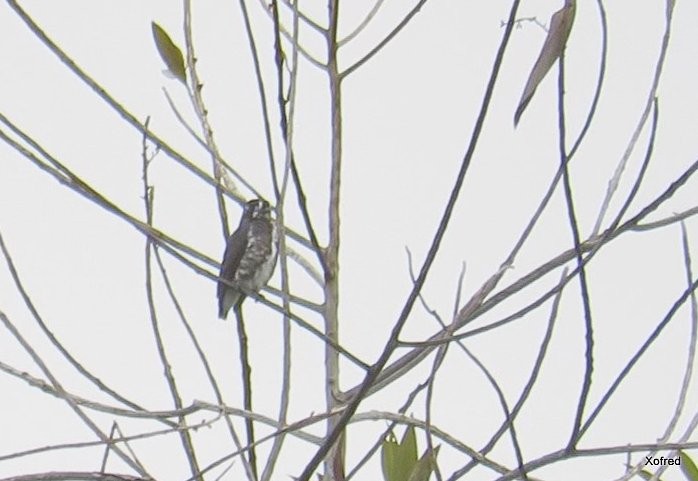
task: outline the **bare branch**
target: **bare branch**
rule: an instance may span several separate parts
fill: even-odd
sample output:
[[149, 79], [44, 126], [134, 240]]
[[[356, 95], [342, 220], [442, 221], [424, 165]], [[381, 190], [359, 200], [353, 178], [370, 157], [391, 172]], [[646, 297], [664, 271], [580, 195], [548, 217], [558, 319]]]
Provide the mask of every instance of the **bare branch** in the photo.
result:
[[655, 68], [654, 77], [647, 96], [644, 109], [624, 153], [621, 158], [617, 166], [613, 176], [609, 181], [606, 196], [602, 204], [592, 235], [597, 234], [600, 230], [605, 216], [619, 183], [628, 161], [638, 141], [640, 135], [648, 119], [654, 100], [657, 96], [657, 92], [667, 53], [670, 39], [673, 16], [674, 4], [674, 0], [666, 0], [666, 24], [658, 59]]
[[[395, 325], [380, 357], [368, 372], [337, 423], [333, 428], [322, 447], [318, 450], [299, 477], [300, 481], [308, 481], [319, 464], [341, 435], [347, 423], [375, 382], [397, 346], [399, 337], [438, 251], [471, 161], [488, 109], [506, 48], [513, 28], [511, 23], [506, 29], [499, 47], [470, 142], [443, 215], [433, 241], [415, 284]], [[337, 133], [338, 96], [333, 95], [333, 123], [335, 127], [333, 139]], [[515, 18], [520, 0], [514, 0], [510, 11], [510, 22]], [[336, 200], [338, 210], [339, 196], [338, 190], [331, 200], [333, 206]], [[334, 223], [331, 215], [331, 228], [338, 230], [338, 218]], [[334, 148], [341, 152], [341, 143], [336, 138]], [[331, 185], [338, 185], [338, 178]], [[332, 262], [328, 261], [328, 265], [332, 267]], [[330, 63], [332, 67], [332, 55]]]
[[362, 32], [374, 18], [382, 6], [385, 0], [376, 0], [373, 6], [369, 12], [355, 29], [346, 36], [338, 41], [338, 47], [342, 47], [344, 45], [348, 43]]
[[355, 71], [383, 49], [388, 43], [394, 39], [397, 35], [413, 18], [421, 9], [423, 7], [427, 0], [419, 0], [418, 2], [398, 24], [393, 30], [392, 30], [364, 56], [349, 67], [341, 72], [341, 78], [345, 78]]
[[[183, 405], [175, 377], [172, 372], [170, 363], [161, 334], [152, 289], [152, 270], [151, 255], [153, 242], [150, 237], [146, 237], [145, 244], [145, 288], [151, 325], [156, 343], [158, 355], [162, 364], [164, 375], [173, 401], [176, 409], [181, 409]], [[153, 213], [154, 189], [149, 185], [148, 172], [149, 160], [146, 149], [146, 141], [147, 135], [144, 134], [142, 142], [142, 172], [144, 208], [147, 224], [152, 227]], [[194, 447], [189, 431], [183, 429], [180, 433], [180, 439], [193, 476], [199, 474], [199, 467]], [[180, 415], [179, 424], [186, 426], [186, 419]], [[147, 130], [149, 123], [148, 118], [144, 124]], [[198, 480], [203, 481], [203, 477]]]

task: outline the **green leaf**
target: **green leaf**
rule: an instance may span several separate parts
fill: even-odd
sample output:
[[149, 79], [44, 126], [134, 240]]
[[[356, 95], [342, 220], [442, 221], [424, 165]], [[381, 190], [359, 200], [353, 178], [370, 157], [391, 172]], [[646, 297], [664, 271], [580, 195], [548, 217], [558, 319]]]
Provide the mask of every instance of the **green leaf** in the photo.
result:
[[389, 433], [382, 445], [382, 468], [385, 481], [408, 481], [410, 475], [417, 461], [417, 452], [416, 439], [414, 427], [410, 426], [406, 430], [400, 443], [398, 443], [393, 433]]
[[[645, 480], [649, 481], [650, 480], [652, 479], [653, 473], [649, 471], [645, 470], [640, 470], [638, 473], [639, 476]], [[657, 481], [662, 481], [660, 477]]]
[[687, 480], [692, 481], [698, 481], [698, 469], [693, 461], [687, 454], [682, 451], [679, 451], [680, 460], [681, 464], [681, 468]]
[[186, 73], [183, 55], [181, 51], [175, 44], [165, 30], [156, 23], [151, 21], [153, 36], [158, 51], [168, 70], [172, 75], [186, 85]]
[[401, 457], [400, 461], [410, 465], [410, 469], [417, 461], [418, 455], [415, 430], [413, 425], [409, 425], [406, 429], [401, 442]]
[[432, 450], [427, 450], [417, 462], [414, 466], [407, 481], [428, 481], [428, 480], [436, 465], [436, 459], [440, 446], [436, 446], [432, 454]]
[[382, 444], [381, 455], [383, 477], [385, 481], [398, 481], [397, 474], [395, 470], [397, 453], [399, 446], [393, 433], [389, 432]]
[[640, 470], [638, 473], [638, 475], [642, 478], [647, 481], [649, 481], [653, 475], [652, 473], [646, 470]]

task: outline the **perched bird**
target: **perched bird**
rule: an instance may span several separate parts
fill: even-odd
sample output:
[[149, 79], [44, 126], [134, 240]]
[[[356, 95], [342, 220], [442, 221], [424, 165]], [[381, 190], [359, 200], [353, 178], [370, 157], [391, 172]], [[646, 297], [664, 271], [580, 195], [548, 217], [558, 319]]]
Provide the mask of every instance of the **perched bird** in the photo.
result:
[[271, 276], [275, 267], [278, 251], [278, 243], [276, 227], [271, 217], [271, 211], [269, 203], [262, 199], [254, 199], [246, 202], [238, 229], [228, 238], [219, 277], [239, 287], [233, 287], [221, 281], [218, 282], [217, 293], [219, 304], [219, 317], [225, 320], [230, 309], [239, 307], [248, 293], [257, 292], [267, 283]]

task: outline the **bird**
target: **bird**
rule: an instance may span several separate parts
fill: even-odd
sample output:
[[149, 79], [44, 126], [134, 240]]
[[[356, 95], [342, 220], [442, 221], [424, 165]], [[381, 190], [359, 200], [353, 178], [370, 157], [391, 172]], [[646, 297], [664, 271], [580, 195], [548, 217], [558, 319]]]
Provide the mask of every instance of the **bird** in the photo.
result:
[[[219, 318], [226, 319], [231, 308], [238, 309], [247, 295], [251, 293], [256, 293], [267, 284], [272, 275], [276, 264], [278, 252], [278, 238], [275, 224], [271, 217], [271, 209], [269, 204], [265, 199], [257, 198], [249, 201], [245, 204], [238, 228], [228, 238], [221, 266], [217, 288]], [[235, 288], [227, 283], [235, 284]]]

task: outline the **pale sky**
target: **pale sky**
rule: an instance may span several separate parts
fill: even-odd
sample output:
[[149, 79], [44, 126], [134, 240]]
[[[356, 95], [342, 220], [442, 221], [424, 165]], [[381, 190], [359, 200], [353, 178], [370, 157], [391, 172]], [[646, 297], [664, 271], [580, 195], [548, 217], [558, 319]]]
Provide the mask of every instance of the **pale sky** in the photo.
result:
[[[511, 2], [429, 1], [391, 43], [344, 81], [340, 336], [342, 345], [369, 364], [377, 359], [411, 288], [406, 248], [411, 252], [417, 269], [423, 262], [468, 144]], [[63, 186], [8, 145], [0, 141], [0, 232], [36, 310], [72, 355], [109, 386], [152, 411], [173, 408], [153, 339], [144, 287], [144, 238], [132, 226]], [[559, 164], [557, 114], [557, 65], [542, 83], [515, 130], [512, 116], [546, 33], [533, 22], [522, 22], [512, 35], [485, 124], [450, 225], [422, 294], [446, 321], [451, 318], [460, 271], [466, 266], [460, 307], [498, 270], [540, 201]], [[0, 112], [88, 183], [129, 214], [144, 220], [140, 135], [45, 48], [7, 3], [0, 6]], [[21, 6], [72, 59], [140, 121], [149, 116], [152, 130], [193, 163], [211, 174], [211, 157], [188, 135], [167, 104], [164, 87], [186, 120], [200, 132], [190, 100], [180, 82], [165, 76], [150, 30], [154, 20], [184, 47], [182, 4], [164, 1], [72, 2], [25, 1]], [[651, 231], [625, 234], [604, 247], [588, 267], [596, 361], [587, 414], [686, 288], [680, 226], [676, 224]], [[646, 105], [665, 27], [664, 2], [605, 1], [609, 32], [606, 77], [596, 117], [569, 170], [582, 238], [592, 233], [608, 184]], [[222, 156], [269, 199], [273, 199], [257, 87], [238, 2], [194, 2], [194, 38], [209, 120]], [[579, 445], [585, 448], [653, 443], [661, 436], [675, 408], [688, 354], [691, 313], [687, 303], [627, 378]], [[668, 52], [658, 90], [659, 120], [652, 159], [644, 181], [624, 220], [638, 213], [696, 160], [698, 119], [696, 4], [677, 1]], [[525, 461], [562, 448], [569, 437], [584, 366], [584, 320], [576, 278], [566, 287], [546, 362], [516, 426]], [[224, 245], [213, 189], [161, 152], [150, 165], [150, 181], [155, 190], [155, 227], [210, 257], [220, 260]], [[96, 440], [64, 402], [0, 371], [0, 456], [47, 445]], [[474, 449], [480, 449], [503, 420], [493, 387], [455, 344], [436, 380], [432, 423]], [[293, 145], [320, 242], [326, 243], [330, 131], [327, 76], [301, 57]], [[232, 405], [241, 406], [235, 322], [216, 319], [215, 283], [162, 252], [175, 292]], [[520, 320], [463, 341], [498, 380], [511, 407], [515, 403], [535, 361], [551, 309], [550, 301]], [[600, 30], [597, 2], [580, 2], [566, 52], [566, 97], [568, 145], [576, 139], [590, 105], [599, 68]], [[248, 301], [245, 309], [255, 380], [255, 409], [271, 418], [278, 414], [281, 356], [281, 317], [266, 306]], [[23, 334], [70, 393], [116, 406], [115, 402], [82, 378], [48, 342], [18, 293], [4, 261], [0, 262], [0, 309]], [[196, 400], [216, 402], [201, 365], [156, 273], [155, 289], [158, 314], [185, 406]], [[323, 344], [294, 325], [290, 421], [324, 411]], [[530, 239], [498, 287], [499, 291], [573, 245], [561, 185]], [[0, 462], [0, 478], [44, 471], [98, 471], [102, 448], [53, 451]], [[186, 480], [190, 474], [178, 437], [170, 435], [133, 444], [140, 459], [159, 480]], [[261, 2], [247, 1], [267, 83], [277, 166], [283, 167], [274, 78], [272, 24]], [[531, 473], [536, 479], [609, 480], [623, 476], [625, 454], [559, 462]], [[364, 56], [408, 12], [408, 2], [386, 1], [368, 27], [339, 54], [342, 70]], [[361, 404], [358, 412], [397, 411], [415, 385], [426, 380], [434, 359], [431, 355], [407, 376]], [[515, 312], [555, 285], [563, 271], [557, 270], [473, 322], [482, 327]], [[231, 450], [224, 422], [194, 433], [203, 467]], [[607, 227], [626, 198], [644, 158], [650, 123], [642, 131], [603, 227]], [[299, 475], [316, 448], [295, 439], [287, 440], [273, 480]], [[347, 467], [351, 469], [388, 424], [382, 420], [351, 425]], [[5, 328], [0, 329], [0, 362], [42, 378], [43, 374]], [[432, 316], [417, 303], [401, 339], [421, 341], [439, 330]], [[647, 219], [658, 220], [695, 206], [695, 178]], [[341, 6], [340, 38], [353, 31], [374, 4], [355, 0]], [[546, 24], [563, 1], [522, 1], [518, 18], [534, 17]], [[302, 270], [291, 264], [292, 292], [320, 302], [321, 291]], [[469, 458], [444, 444], [438, 459], [445, 480]], [[698, 393], [693, 383], [672, 441], [679, 438], [694, 415]], [[508, 434], [488, 456], [512, 469], [516, 464]], [[306, 27], [299, 37], [316, 58], [324, 58], [324, 40]], [[153, 422], [118, 419], [123, 432], [130, 435], [164, 427]], [[290, 227], [305, 233], [293, 191], [284, 214]], [[299, 6], [324, 26], [326, 3], [305, 0]], [[342, 389], [352, 388], [362, 379], [359, 370], [343, 362]], [[376, 455], [354, 479], [380, 479], [380, 458]], [[490, 468], [478, 467], [462, 479], [498, 479]], [[102, 429], [108, 431], [115, 416], [87, 411]], [[228, 202], [229, 225], [236, 228], [241, 209]], [[424, 394], [407, 413], [424, 419]], [[686, 224], [691, 245], [698, 236], [698, 224], [691, 218]], [[112, 457], [108, 471], [129, 473], [124, 463]], [[239, 461], [222, 479], [241, 479]], [[671, 467], [662, 479], [684, 479], [679, 469]], [[190, 422], [215, 419], [213, 412], [200, 412]], [[278, 267], [270, 285], [281, 286]], [[321, 319], [303, 312], [320, 329]], [[0, 122], [0, 132], [18, 139]], [[324, 424], [308, 430], [321, 436]], [[427, 443], [419, 431], [420, 452]]]

